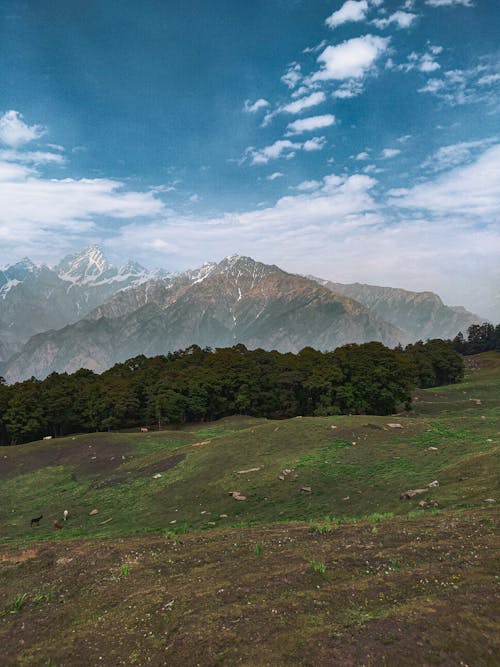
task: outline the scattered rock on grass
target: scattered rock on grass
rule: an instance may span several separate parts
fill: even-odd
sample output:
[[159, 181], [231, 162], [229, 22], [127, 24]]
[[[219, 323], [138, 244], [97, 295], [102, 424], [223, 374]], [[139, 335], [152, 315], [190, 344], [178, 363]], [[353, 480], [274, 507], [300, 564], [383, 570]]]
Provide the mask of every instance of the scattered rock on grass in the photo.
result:
[[89, 513], [90, 517], [91, 516], [95, 515], [99, 513], [99, 510], [96, 508], [92, 509]]
[[403, 426], [399, 423], [389, 423], [386, 425], [390, 428], [403, 428]]
[[210, 443], [212, 441], [210, 440], [204, 440], [206, 441], [202, 441], [195, 443], [192, 444], [193, 447], [197, 447], [205, 445]]
[[229, 492], [229, 495], [233, 497], [236, 500], [242, 501], [246, 500], [246, 496], [243, 496], [240, 491], [231, 491], [233, 492]]
[[492, 498], [491, 498], [484, 499], [484, 502], [489, 503], [495, 503], [496, 501], [496, 500]]
[[261, 469], [261, 467], [254, 467], [256, 468], [245, 469], [247, 470], [242, 470], [238, 471], [238, 474], [243, 474], [260, 471]]
[[300, 490], [301, 492], [305, 492], [309, 493], [312, 492], [312, 488], [307, 486], [302, 486]]
[[435, 480], [431, 482], [427, 485], [430, 488], [434, 488], [439, 487], [439, 481], [437, 480]]
[[427, 492], [427, 489], [412, 489], [405, 492], [400, 495], [400, 500], [409, 499], [421, 494]]
[[430, 451], [438, 451], [438, 448], [434, 446], [429, 446], [428, 449]]

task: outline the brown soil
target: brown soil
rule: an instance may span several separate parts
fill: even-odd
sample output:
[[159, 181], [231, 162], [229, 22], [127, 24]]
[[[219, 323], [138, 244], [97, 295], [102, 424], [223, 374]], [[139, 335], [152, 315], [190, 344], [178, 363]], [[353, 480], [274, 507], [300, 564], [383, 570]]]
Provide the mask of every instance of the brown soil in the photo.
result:
[[[489, 509], [397, 519], [376, 524], [343, 525], [316, 537], [303, 525], [251, 528], [185, 535], [170, 540], [156, 534], [104, 540], [79, 540], [38, 545], [28, 560], [12, 554], [0, 563], [0, 609], [6, 609], [0, 620], [0, 639], [3, 648], [2, 667], [51, 664], [58, 667], [138, 665], [201, 665], [205, 667], [240, 664], [250, 667], [290, 665], [360, 667], [394, 666], [495, 667], [500, 663], [497, 526], [495, 510]], [[25, 605], [11, 614], [13, 598], [27, 592]], [[312, 571], [311, 560], [326, 564], [325, 575]], [[262, 554], [255, 554], [255, 544], [262, 544]]]

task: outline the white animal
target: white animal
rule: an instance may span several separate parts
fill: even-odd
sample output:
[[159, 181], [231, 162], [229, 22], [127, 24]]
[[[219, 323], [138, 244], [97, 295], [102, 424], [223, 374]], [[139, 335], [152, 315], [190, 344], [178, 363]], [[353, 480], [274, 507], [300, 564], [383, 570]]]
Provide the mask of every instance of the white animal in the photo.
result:
[[64, 521], [66, 521], [69, 514], [68, 510], [64, 510], [63, 515], [64, 517]]

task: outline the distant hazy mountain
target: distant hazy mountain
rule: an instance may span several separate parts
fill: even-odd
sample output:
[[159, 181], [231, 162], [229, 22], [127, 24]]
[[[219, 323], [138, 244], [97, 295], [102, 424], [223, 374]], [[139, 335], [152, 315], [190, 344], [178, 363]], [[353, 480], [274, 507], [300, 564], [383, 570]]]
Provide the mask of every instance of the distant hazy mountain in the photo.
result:
[[76, 323], [57, 330], [39, 334], [31, 338], [19, 354], [11, 359], [4, 369], [4, 376], [11, 382], [34, 375], [41, 378], [53, 371], [74, 371], [83, 366], [100, 372], [115, 363], [140, 354], [155, 355], [197, 344], [201, 346], [226, 346], [242, 343], [251, 348], [276, 349], [282, 351], [297, 351], [308, 345], [325, 351], [350, 342], [380, 341], [392, 346], [405, 341], [405, 335], [397, 327], [384, 321], [361, 304], [347, 297], [339, 295], [307, 278], [287, 273], [275, 266], [269, 266], [245, 257], [234, 256], [179, 275], [148, 281], [120, 292]]
[[38, 266], [26, 258], [0, 272], [0, 372], [10, 382], [33, 376], [42, 378], [53, 371], [74, 371], [81, 367], [102, 371], [115, 363], [140, 354], [155, 355], [193, 345], [217, 347], [242, 343], [249, 347], [293, 351], [309, 346], [324, 350], [348, 343], [378, 340], [390, 346], [431, 337], [450, 338], [482, 319], [462, 308], [445, 306], [438, 296], [430, 292], [415, 293], [399, 289], [358, 284], [347, 285], [287, 273], [275, 266], [266, 265], [247, 257], [231, 256], [218, 263], [210, 262], [184, 273], [150, 272], [132, 261], [117, 269], [108, 262], [98, 247], [92, 246], [79, 253], [67, 256], [56, 267]]
[[13, 354], [19, 351], [25, 342], [34, 334], [51, 329], [63, 327], [82, 318], [98, 305], [102, 304], [118, 291], [133, 285], [137, 285], [151, 278], [152, 274], [136, 263], [130, 262], [122, 267], [117, 268], [109, 264], [98, 247], [92, 246], [79, 253], [67, 256], [54, 269], [44, 265], [36, 265], [27, 258], [0, 271], [0, 361], [4, 361]]
[[351, 284], [344, 284], [312, 278], [335, 293], [343, 295], [359, 302], [383, 319], [404, 331], [410, 340], [425, 340], [429, 338], [454, 338], [459, 331], [465, 333], [470, 325], [476, 323], [480, 323], [485, 320], [461, 307], [451, 307], [444, 304], [438, 295], [431, 292], [414, 292], [396, 288], [375, 286], [357, 283]]

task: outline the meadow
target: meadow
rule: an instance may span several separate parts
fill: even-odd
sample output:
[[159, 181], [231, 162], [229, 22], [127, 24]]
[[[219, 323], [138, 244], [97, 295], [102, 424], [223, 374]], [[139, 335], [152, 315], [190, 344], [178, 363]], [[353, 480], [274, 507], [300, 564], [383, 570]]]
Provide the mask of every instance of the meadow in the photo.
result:
[[[6, 665], [223, 665], [235, 662], [244, 665], [495, 665], [499, 662], [497, 513], [500, 434], [500, 353], [492, 352], [467, 358], [466, 378], [459, 384], [414, 392], [412, 411], [382, 417], [361, 415], [270, 420], [238, 416], [156, 432], [93, 433], [0, 448], [0, 632]], [[425, 490], [410, 500], [399, 497], [409, 489]], [[30, 527], [30, 519], [42, 515], [39, 526]]]

